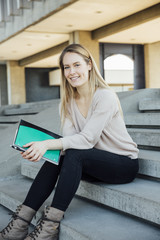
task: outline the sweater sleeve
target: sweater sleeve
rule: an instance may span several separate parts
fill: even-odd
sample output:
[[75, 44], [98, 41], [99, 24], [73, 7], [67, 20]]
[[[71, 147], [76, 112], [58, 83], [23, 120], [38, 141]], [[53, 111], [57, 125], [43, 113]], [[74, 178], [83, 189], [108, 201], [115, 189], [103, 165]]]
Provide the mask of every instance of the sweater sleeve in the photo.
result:
[[86, 149], [93, 148], [99, 140], [101, 135], [104, 128], [105, 127], [107, 127], [114, 116], [117, 113], [118, 109], [118, 103], [116, 97], [116, 96], [112, 91], [104, 89], [98, 93], [95, 100], [94, 98], [94, 101], [92, 113], [91, 117], [87, 122], [85, 126], [82, 131], [78, 133], [71, 136], [66, 136], [61, 139], [62, 140], [63, 150], [70, 149], [70, 148], [75, 149]]

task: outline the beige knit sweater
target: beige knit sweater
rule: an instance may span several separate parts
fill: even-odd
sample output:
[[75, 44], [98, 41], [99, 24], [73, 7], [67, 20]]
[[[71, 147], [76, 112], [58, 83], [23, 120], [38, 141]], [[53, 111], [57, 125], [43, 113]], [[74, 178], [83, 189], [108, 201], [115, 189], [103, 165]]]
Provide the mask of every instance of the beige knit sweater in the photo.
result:
[[66, 118], [63, 128], [63, 136], [62, 140], [63, 150], [70, 149], [87, 149], [95, 147], [95, 148], [104, 150], [121, 155], [125, 155], [135, 160], [138, 156], [138, 151], [136, 143], [134, 143], [127, 131], [124, 121], [119, 111], [118, 103], [115, 94], [111, 90], [107, 89], [98, 88], [94, 94], [93, 99], [86, 118], [81, 114], [76, 103], [74, 99], [71, 100], [71, 103], [68, 109], [72, 121], [68, 118]]

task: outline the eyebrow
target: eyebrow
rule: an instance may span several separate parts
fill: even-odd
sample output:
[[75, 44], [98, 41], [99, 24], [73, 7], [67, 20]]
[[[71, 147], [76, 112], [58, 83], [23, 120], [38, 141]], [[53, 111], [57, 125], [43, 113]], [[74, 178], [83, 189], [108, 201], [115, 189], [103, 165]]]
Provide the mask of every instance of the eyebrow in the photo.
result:
[[[81, 63], [78, 61], [76, 62], [72, 63], [74, 64]], [[68, 66], [70, 64], [65, 64], [62, 66]]]

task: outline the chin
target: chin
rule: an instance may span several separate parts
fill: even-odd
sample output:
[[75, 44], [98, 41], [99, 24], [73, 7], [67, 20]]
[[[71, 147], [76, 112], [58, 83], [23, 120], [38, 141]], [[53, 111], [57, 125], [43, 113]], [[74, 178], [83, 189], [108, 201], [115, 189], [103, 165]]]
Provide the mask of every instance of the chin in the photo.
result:
[[75, 83], [70, 85], [72, 85], [72, 87], [79, 87], [83, 85], [84, 84], [77, 83]]

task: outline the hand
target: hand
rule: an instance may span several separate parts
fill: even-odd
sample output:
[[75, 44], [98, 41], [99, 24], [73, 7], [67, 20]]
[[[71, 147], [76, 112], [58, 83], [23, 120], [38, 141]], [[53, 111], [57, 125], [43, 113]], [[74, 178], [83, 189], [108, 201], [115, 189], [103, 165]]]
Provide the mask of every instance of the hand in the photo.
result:
[[40, 160], [47, 150], [47, 146], [45, 142], [46, 141], [40, 141], [38, 142], [31, 142], [24, 145], [23, 147], [28, 147], [28, 149], [24, 152], [21, 153], [21, 154], [23, 158], [33, 162], [36, 162]]

